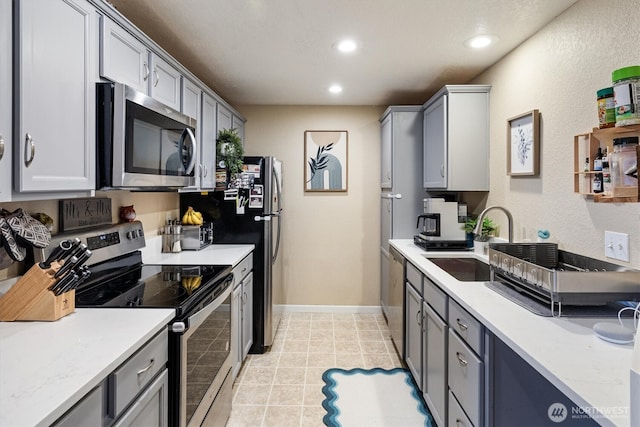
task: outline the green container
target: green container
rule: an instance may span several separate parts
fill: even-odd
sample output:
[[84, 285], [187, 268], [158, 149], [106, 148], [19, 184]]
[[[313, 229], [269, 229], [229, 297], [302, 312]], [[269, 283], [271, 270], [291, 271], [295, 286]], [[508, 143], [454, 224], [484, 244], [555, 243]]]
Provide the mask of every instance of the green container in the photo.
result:
[[640, 93], [640, 66], [630, 66], [613, 71], [612, 76], [613, 85], [614, 92], [616, 127], [631, 125], [640, 124], [640, 102], [638, 101]]

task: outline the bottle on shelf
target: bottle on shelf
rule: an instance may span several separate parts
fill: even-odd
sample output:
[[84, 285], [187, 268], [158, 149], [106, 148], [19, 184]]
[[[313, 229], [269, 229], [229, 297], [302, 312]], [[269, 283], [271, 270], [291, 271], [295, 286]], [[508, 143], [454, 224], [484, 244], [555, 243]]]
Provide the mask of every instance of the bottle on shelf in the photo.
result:
[[604, 195], [609, 196], [611, 195], [611, 180], [610, 165], [608, 153], [608, 149], [605, 148], [602, 159], [602, 186]]
[[590, 170], [589, 157], [586, 157], [584, 165], [584, 172], [589, 172]]
[[603, 174], [601, 173], [596, 173], [594, 176], [592, 185], [592, 189], [593, 193], [602, 193], [603, 191]]
[[594, 159], [594, 171], [602, 171], [603, 167], [602, 163], [603, 155], [602, 148], [598, 146], [598, 150], [595, 158]]

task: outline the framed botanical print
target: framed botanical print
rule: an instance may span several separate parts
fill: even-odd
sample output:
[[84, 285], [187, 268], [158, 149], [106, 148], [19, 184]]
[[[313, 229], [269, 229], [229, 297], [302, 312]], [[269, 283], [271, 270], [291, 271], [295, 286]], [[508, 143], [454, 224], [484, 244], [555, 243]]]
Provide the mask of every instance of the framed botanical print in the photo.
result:
[[539, 173], [540, 143], [539, 128], [539, 117], [540, 115], [538, 110], [533, 110], [526, 113], [508, 119], [507, 128], [507, 175], [512, 176], [537, 176]]
[[305, 192], [346, 192], [348, 184], [348, 131], [317, 131], [309, 130], [304, 132], [304, 157], [305, 161], [304, 186]]

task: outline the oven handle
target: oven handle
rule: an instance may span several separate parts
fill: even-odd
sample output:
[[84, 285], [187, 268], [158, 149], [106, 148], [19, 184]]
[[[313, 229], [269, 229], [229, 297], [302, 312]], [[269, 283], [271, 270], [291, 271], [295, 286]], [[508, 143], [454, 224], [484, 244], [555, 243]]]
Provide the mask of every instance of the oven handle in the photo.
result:
[[202, 309], [188, 317], [185, 322], [176, 322], [171, 325], [172, 332], [181, 333], [191, 328], [195, 329], [203, 323], [208, 318], [210, 314], [218, 308], [224, 300], [228, 298], [232, 290], [231, 284], [233, 280], [233, 274], [231, 274], [225, 278], [223, 284], [217, 291], [218, 293], [212, 297], [211, 301], [206, 304]]

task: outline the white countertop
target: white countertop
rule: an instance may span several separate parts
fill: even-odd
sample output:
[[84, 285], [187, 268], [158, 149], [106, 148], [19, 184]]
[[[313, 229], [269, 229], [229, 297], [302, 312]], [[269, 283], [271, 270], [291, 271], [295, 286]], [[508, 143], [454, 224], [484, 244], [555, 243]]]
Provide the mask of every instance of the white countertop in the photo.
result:
[[[578, 406], [595, 412], [594, 420], [605, 426], [630, 426], [630, 370], [633, 344], [619, 345], [606, 342], [596, 337], [592, 331], [592, 326], [599, 321], [617, 323], [617, 318], [599, 319], [552, 318], [535, 315], [487, 287], [481, 282], [460, 282], [423, 256], [428, 253], [416, 246], [408, 238], [389, 241], [406, 259], [428, 276], [444, 291], [461, 305], [568, 397]], [[482, 257], [471, 252], [429, 252], [430, 257]]]
[[186, 250], [176, 253], [161, 253], [162, 241], [161, 236], [145, 239], [146, 247], [142, 249], [142, 260], [144, 264], [163, 264], [186, 265], [230, 265], [235, 266], [244, 258], [254, 250], [255, 246], [251, 244], [212, 244], [200, 250]]
[[80, 309], [54, 322], [0, 322], [0, 427], [49, 426], [103, 380], [147, 341], [166, 326], [176, 313], [173, 309]]

